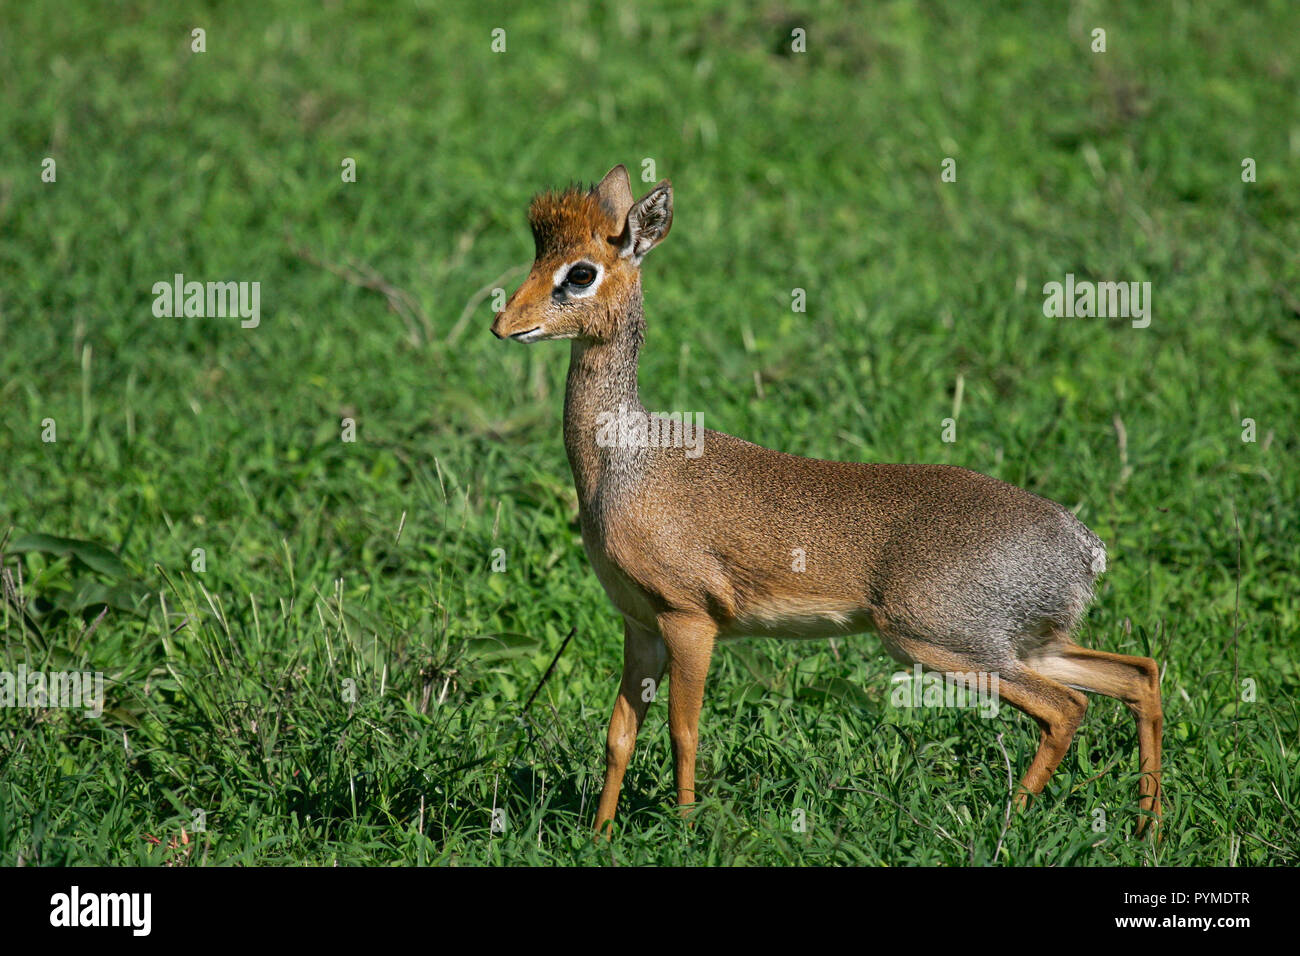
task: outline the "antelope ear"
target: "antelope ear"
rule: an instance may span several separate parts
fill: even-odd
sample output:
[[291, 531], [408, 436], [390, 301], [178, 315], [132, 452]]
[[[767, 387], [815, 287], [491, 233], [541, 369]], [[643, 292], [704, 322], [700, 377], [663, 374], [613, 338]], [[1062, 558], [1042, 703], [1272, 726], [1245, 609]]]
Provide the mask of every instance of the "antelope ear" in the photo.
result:
[[634, 264], [639, 264], [644, 255], [667, 235], [671, 226], [673, 215], [672, 190], [670, 181], [666, 179], [659, 182], [652, 191], [632, 206], [628, 213], [622, 240], [621, 257], [630, 257]]
[[591, 192], [612, 216], [617, 221], [623, 221], [634, 202], [628, 173], [624, 165], [620, 164], [612, 168]]

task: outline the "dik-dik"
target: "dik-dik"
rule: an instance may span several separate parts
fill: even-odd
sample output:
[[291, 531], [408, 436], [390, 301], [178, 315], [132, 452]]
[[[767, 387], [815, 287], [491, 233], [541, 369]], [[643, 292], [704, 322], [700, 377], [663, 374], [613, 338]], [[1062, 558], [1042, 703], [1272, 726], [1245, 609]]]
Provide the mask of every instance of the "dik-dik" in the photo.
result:
[[625, 624], [624, 667], [608, 733], [605, 778], [595, 824], [607, 833], [652, 688], [669, 673], [669, 719], [678, 801], [685, 813], [694, 801], [698, 722], [715, 641], [751, 635], [828, 636], [874, 631], [896, 659], [947, 675], [995, 674], [998, 696], [1035, 719], [1041, 729], [1040, 746], [1016, 793], [1020, 805], [1040, 792], [1066, 752], [1087, 707], [1083, 690], [1124, 700], [1136, 719], [1140, 765], [1140, 809], [1159, 818], [1162, 711], [1155, 660], [1082, 648], [1070, 637], [1092, 597], [1093, 582], [1106, 563], [1102, 542], [1067, 509], [1014, 486], [962, 468], [919, 464], [863, 464], [809, 459], [773, 451], [720, 432], [702, 429], [702, 442], [609, 441], [609, 421], [647, 414], [638, 396], [637, 365], [645, 330], [641, 276], [642, 259], [668, 234], [673, 218], [672, 187], [665, 179], [637, 202], [622, 164], [589, 191], [574, 188], [536, 196], [528, 213], [537, 253], [530, 273], [491, 325], [495, 336], [525, 343], [551, 339], [572, 339], [564, 409], [564, 440], [576, 487], [582, 537], [593, 568]]

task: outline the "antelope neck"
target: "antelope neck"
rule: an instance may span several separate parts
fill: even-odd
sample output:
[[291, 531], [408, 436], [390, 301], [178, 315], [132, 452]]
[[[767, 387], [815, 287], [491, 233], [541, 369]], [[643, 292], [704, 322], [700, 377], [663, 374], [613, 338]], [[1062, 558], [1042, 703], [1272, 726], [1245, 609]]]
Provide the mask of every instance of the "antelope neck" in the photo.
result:
[[615, 328], [611, 338], [604, 340], [573, 339], [564, 410], [564, 440], [581, 506], [585, 511], [595, 508], [601, 499], [635, 482], [645, 462], [646, 448], [609, 440], [609, 421], [618, 422], [622, 416], [646, 413], [638, 395], [637, 366], [643, 333], [642, 297], [639, 282], [620, 315], [611, 315]]

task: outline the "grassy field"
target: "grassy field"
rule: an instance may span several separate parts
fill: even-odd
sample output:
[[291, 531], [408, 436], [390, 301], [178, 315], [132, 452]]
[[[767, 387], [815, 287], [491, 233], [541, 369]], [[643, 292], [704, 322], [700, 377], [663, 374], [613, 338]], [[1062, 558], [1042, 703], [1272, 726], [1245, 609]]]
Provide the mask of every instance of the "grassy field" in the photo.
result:
[[[467, 4], [273, 4], [237, 1], [186, 13], [161, 3], [8, 4], [0, 39], [0, 511], [4, 670], [103, 672], [105, 711], [0, 707], [0, 864], [482, 864], [1281, 865], [1300, 859], [1300, 471], [1300, 116], [1300, 9], [1291, 3], [882, 4], [845, 16], [837, 3]], [[652, 707], [626, 782], [616, 840], [598, 847], [588, 838], [621, 661], [622, 627], [583, 555], [559, 424], [568, 347], [502, 344], [489, 335], [493, 287], [514, 288], [533, 254], [523, 211], [535, 190], [599, 178], [615, 162], [675, 183], [673, 234], [646, 262], [642, 395], [648, 408], [702, 411], [705, 424], [780, 450], [819, 458], [952, 463], [1000, 477], [1067, 505], [1107, 542], [1111, 558], [1081, 640], [1101, 649], [1156, 656], [1164, 669], [1166, 826], [1162, 843], [1133, 839], [1138, 763], [1132, 720], [1119, 702], [1098, 697], [1044, 798], [1007, 823], [1008, 771], [1023, 773], [1039, 735], [1025, 716], [890, 707], [892, 662], [870, 635], [829, 642], [738, 641], [717, 651], [701, 726], [702, 803], [692, 830], [674, 814], [665, 704]], [[1121, 318], [1046, 318], [1042, 287], [1065, 279], [1151, 282], [1150, 327]], [[260, 282], [260, 320], [154, 316], [154, 283], [186, 280]], [[571, 628], [577, 632], [524, 718], [521, 710]]]

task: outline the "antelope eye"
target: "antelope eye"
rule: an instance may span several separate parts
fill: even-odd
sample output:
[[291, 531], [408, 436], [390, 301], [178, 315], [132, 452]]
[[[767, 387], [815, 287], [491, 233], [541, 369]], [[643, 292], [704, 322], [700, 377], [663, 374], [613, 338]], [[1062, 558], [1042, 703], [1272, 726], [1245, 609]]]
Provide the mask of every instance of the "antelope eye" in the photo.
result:
[[589, 265], [579, 264], [571, 268], [567, 274], [565, 279], [566, 283], [572, 285], [580, 287], [585, 287], [590, 285], [596, 277], [596, 270]]

